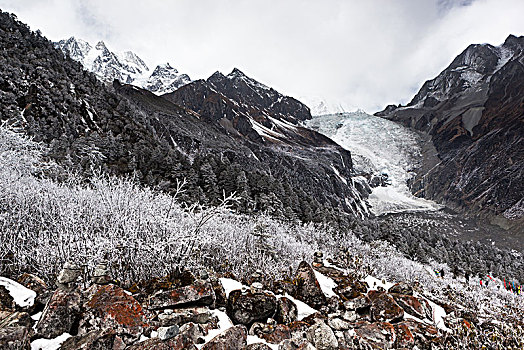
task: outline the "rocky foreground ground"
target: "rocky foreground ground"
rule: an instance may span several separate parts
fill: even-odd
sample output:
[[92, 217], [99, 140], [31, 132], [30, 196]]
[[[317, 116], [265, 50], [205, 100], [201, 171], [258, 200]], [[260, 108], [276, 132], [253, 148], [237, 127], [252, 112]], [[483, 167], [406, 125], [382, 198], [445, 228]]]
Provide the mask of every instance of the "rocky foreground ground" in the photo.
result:
[[172, 275], [132, 285], [124, 288], [110, 278], [106, 266], [100, 265], [87, 283], [82, 270], [69, 262], [58, 276], [57, 289], [50, 288], [42, 279], [30, 274], [23, 274], [16, 282], [3, 277], [0, 281], [0, 348], [5, 349], [203, 349], [408, 349], [448, 349], [460, 330], [472, 329], [474, 320], [448, 305], [440, 306], [420, 294], [417, 284], [411, 285], [403, 283], [392, 285], [369, 277], [362, 281], [318, 257], [312, 265], [302, 262], [289, 280], [273, 281], [259, 271], [244, 282], [247, 286], [226, 276], [219, 276], [203, 271], [196, 277], [188, 271], [175, 271]]

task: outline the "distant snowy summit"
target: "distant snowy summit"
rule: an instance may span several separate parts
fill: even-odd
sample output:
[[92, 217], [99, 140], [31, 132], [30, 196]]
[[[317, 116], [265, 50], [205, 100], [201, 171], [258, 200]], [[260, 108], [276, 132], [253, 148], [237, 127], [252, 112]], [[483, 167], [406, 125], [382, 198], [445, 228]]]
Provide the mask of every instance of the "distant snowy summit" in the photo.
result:
[[303, 102], [310, 108], [312, 116], [317, 116], [339, 114], [351, 112], [357, 110], [357, 107], [349, 104], [338, 101], [334, 101], [326, 99], [321, 97], [302, 96], [298, 99]]
[[141, 87], [159, 95], [171, 92], [191, 82], [190, 77], [186, 74], [182, 74], [168, 63], [159, 65], [151, 72], [149, 68], [143, 60], [134, 53], [130, 51], [120, 52], [113, 52], [109, 50], [103, 41], [100, 41], [94, 46], [84, 40], [71, 37], [71, 38], [54, 43], [55, 47], [59, 49], [73, 59], [81, 63], [88, 70], [94, 73], [102, 80], [110, 82], [116, 79], [124, 83]]

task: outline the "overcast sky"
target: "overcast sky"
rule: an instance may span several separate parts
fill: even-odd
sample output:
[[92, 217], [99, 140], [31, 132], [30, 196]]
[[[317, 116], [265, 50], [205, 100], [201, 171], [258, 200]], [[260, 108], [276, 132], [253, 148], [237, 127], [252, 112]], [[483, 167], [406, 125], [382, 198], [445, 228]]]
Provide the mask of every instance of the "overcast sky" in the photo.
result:
[[52, 41], [75, 36], [93, 43], [103, 39], [110, 50], [132, 50], [151, 66], [168, 61], [180, 71], [189, 74], [192, 79], [206, 78], [218, 70], [228, 74], [235, 66], [252, 77], [288, 95], [296, 97], [318, 97], [362, 108], [369, 112], [381, 109], [388, 103], [407, 103], [424, 81], [434, 77], [471, 43], [490, 43], [499, 46], [509, 34], [524, 35], [524, 0], [319, 0], [315, 1], [299, 0], [147, 0], [0, 0], [0, 9], [14, 13], [34, 30], [39, 29]]

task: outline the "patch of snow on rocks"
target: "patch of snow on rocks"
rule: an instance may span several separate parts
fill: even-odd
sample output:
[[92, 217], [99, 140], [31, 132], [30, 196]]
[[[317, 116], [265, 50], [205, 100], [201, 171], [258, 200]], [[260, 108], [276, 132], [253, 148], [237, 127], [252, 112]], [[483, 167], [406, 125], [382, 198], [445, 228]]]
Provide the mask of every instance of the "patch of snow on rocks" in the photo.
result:
[[12, 280], [4, 277], [0, 277], [0, 285], [5, 287], [13, 298], [16, 304], [22, 307], [28, 306], [32, 306], [36, 297], [36, 292], [35, 292]]
[[219, 279], [225, 291], [227, 297], [228, 297], [230, 292], [234, 290], [241, 289], [243, 285], [242, 284], [242, 283], [232, 279], [226, 278], [221, 278]]
[[56, 350], [60, 348], [62, 343], [72, 336], [71, 335], [67, 333], [63, 333], [63, 334], [53, 339], [43, 339], [45, 338], [34, 340], [31, 344], [31, 350]]
[[337, 288], [337, 284], [330, 278], [315, 270], [314, 269], [315, 276], [323, 292], [328, 298], [337, 295], [333, 292], [333, 288]]
[[305, 303], [301, 301], [294, 298], [287, 294], [284, 296], [293, 302], [294, 302], [297, 307], [298, 314], [298, 318], [297, 318], [299, 321], [310, 315], [319, 312], [315, 309], [314, 309]]

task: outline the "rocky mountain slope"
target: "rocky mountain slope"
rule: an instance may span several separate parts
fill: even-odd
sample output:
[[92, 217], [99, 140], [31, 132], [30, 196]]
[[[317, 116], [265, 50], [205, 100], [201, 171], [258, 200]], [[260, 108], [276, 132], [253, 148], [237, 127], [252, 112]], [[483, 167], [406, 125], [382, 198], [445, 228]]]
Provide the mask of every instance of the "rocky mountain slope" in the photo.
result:
[[146, 89], [158, 95], [164, 94], [175, 90], [191, 81], [188, 75], [180, 73], [168, 63], [156, 66], [152, 72], [143, 60], [134, 53], [130, 51], [126, 51], [121, 53], [116, 53], [109, 50], [103, 41], [99, 41], [94, 47], [89, 43], [81, 39], [71, 38], [54, 43], [55, 47], [59, 49], [71, 58], [81, 63], [88, 70], [94, 73], [103, 81], [111, 82], [116, 79], [122, 82], [135, 85]]
[[502, 45], [497, 47], [487, 44], [470, 46], [453, 60], [451, 64], [435, 78], [426, 82], [407, 106], [390, 106], [375, 115], [393, 120], [427, 133], [436, 149], [439, 159], [436, 164], [427, 165], [425, 171], [413, 184], [413, 190], [420, 195], [437, 200], [451, 207], [487, 218], [492, 222], [509, 229], [521, 230], [524, 216], [524, 183], [518, 180], [524, 177], [524, 64], [524, 38], [510, 35]]
[[[5, 50], [1, 54], [2, 120], [22, 127], [37, 140], [50, 146], [49, 156], [86, 177], [97, 167], [110, 174], [135, 176], [140, 182], [170, 192], [176, 192], [177, 182], [185, 179], [187, 189], [183, 194], [185, 201], [216, 204], [224, 194], [235, 192], [241, 197], [237, 208], [245, 212], [264, 211], [294, 220], [314, 221], [341, 220], [340, 212], [353, 217], [366, 215], [365, 193], [360, 193], [351, 185], [352, 165], [350, 153], [322, 135], [297, 126], [297, 121], [310, 117], [308, 107], [234, 71], [228, 78], [215, 75], [207, 81], [196, 81], [163, 98], [132, 85], [104, 85], [92, 74], [84, 70], [81, 64], [66, 57], [44, 38], [30, 30], [7, 14], [2, 13], [0, 39]], [[116, 62], [117, 57], [99, 45], [108, 62]], [[82, 51], [80, 46], [71, 52], [79, 58]]]

